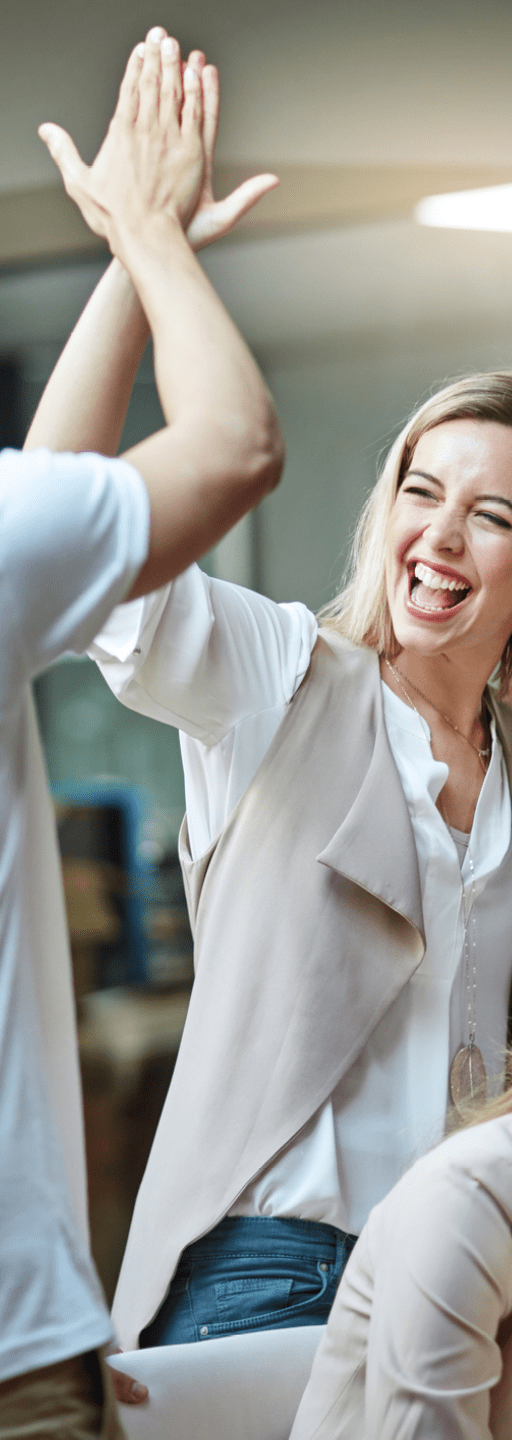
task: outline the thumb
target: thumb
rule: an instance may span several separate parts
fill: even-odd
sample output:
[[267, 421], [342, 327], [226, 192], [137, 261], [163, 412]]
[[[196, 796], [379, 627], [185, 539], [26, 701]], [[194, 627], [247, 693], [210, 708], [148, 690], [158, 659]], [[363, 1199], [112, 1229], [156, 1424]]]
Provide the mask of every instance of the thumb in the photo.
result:
[[193, 249], [198, 250], [228, 234], [242, 217], [267, 193], [279, 184], [279, 178], [271, 174], [263, 174], [245, 181], [223, 200], [199, 208], [187, 230], [187, 237]]
[[244, 182], [215, 206], [217, 218], [225, 228], [224, 233], [231, 229], [262, 197], [280, 184], [277, 176], [270, 174], [263, 174], [251, 178]]
[[52, 158], [55, 162], [61, 173], [66, 189], [80, 178], [82, 174], [87, 168], [84, 164], [74, 143], [68, 133], [58, 125], [51, 123], [44, 123], [38, 127], [38, 134], [46, 145]]

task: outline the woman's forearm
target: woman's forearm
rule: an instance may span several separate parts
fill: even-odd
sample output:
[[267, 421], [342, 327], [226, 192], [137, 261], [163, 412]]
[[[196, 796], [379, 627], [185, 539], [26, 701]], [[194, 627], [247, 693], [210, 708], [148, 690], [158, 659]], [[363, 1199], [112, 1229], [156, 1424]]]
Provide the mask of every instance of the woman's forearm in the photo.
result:
[[130, 396], [138, 366], [149, 335], [148, 323], [130, 277], [118, 260], [114, 259], [93, 292], [68, 341], [43, 393], [26, 438], [24, 448], [31, 449], [44, 446], [56, 451], [95, 451], [108, 455], [117, 453]]

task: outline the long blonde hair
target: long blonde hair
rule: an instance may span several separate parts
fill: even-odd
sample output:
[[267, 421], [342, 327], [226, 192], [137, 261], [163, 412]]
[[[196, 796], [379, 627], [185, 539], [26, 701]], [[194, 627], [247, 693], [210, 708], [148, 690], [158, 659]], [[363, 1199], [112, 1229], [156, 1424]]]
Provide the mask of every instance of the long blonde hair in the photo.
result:
[[[388, 522], [400, 485], [411, 463], [416, 445], [423, 434], [446, 421], [464, 419], [493, 422], [512, 427], [512, 370], [479, 374], [456, 380], [433, 395], [411, 416], [391, 447], [377, 482], [364, 506], [356, 529], [348, 571], [347, 582], [339, 594], [319, 611], [322, 625], [336, 629], [354, 643], [393, 656], [399, 649], [394, 633], [387, 599], [385, 569], [385, 538]], [[512, 676], [512, 636], [502, 654], [500, 673], [501, 694], [507, 693]]]

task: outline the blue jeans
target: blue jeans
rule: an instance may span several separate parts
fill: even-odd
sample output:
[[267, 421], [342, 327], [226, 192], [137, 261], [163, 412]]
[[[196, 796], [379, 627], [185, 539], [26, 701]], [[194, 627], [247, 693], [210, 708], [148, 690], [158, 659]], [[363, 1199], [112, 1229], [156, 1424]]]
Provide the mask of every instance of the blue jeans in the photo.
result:
[[226, 1218], [207, 1235], [190, 1246], [184, 1251], [167, 1295], [157, 1314], [140, 1336], [140, 1347], [180, 1344], [265, 1329], [325, 1324], [331, 1307], [341, 1274], [357, 1238], [329, 1225], [295, 1219], [256, 1217]]

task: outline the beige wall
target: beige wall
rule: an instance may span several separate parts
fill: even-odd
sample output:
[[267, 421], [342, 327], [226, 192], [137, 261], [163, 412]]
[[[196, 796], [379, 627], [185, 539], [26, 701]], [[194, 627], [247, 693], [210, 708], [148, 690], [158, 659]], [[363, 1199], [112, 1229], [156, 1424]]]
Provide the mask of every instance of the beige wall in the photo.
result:
[[278, 161], [369, 163], [511, 163], [512, 154], [512, 109], [510, 101], [510, 59], [512, 52], [512, 9], [508, 0], [385, 0], [264, 0], [173, 0], [173, 7], [148, 0], [44, 0], [24, 0], [16, 6], [1, 0], [2, 44], [0, 51], [0, 189], [10, 189], [53, 182], [56, 173], [36, 135], [37, 123], [51, 118], [71, 128], [89, 160], [107, 123], [126, 53], [152, 22], [172, 25], [186, 48], [201, 44], [222, 70], [225, 100], [218, 154], [223, 161], [274, 159]]

